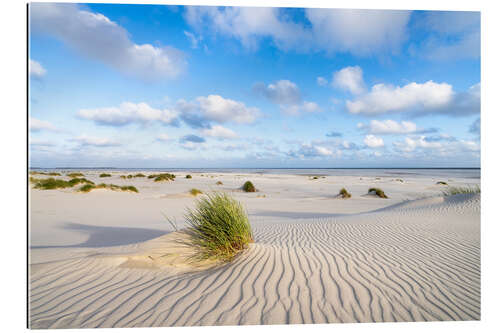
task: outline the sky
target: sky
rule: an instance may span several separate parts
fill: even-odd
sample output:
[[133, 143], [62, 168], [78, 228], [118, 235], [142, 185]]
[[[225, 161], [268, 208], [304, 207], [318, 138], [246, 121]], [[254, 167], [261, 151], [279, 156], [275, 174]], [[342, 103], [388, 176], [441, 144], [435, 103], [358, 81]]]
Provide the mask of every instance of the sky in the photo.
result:
[[205, 168], [321, 168], [352, 167], [480, 167], [480, 12], [468, 12], [228, 7], [147, 5], [32, 3], [29, 9], [29, 156], [31, 167]]

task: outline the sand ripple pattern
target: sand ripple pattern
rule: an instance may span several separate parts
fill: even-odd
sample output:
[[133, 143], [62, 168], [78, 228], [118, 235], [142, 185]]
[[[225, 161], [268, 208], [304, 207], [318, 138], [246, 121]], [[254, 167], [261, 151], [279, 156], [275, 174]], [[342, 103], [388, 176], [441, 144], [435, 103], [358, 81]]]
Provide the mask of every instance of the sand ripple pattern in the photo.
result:
[[201, 272], [175, 274], [171, 271], [121, 268], [101, 256], [89, 256], [39, 265], [31, 274], [30, 293], [31, 327], [37, 328], [116, 327], [259, 324], [275, 324], [462, 320], [480, 320], [480, 199], [478, 195], [447, 199], [439, 198], [410, 202], [376, 212], [336, 218], [300, 220], [292, 223], [267, 223], [255, 221], [256, 242], [247, 253], [229, 265]]

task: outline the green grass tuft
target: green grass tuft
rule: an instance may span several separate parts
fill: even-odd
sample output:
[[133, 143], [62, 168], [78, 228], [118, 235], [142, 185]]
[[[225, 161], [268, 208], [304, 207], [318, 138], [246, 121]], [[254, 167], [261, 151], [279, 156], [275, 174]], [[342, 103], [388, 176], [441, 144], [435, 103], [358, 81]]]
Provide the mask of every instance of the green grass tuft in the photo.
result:
[[47, 190], [66, 188], [69, 188], [81, 183], [90, 184], [94, 184], [94, 183], [84, 178], [74, 178], [69, 181], [58, 179], [53, 178], [41, 179], [37, 179], [30, 176], [30, 181], [34, 184], [34, 188], [38, 189]]
[[342, 188], [339, 192], [339, 196], [344, 199], [351, 198], [351, 194], [344, 188]]
[[242, 187], [242, 190], [246, 192], [256, 192], [256, 188], [255, 187], [251, 181], [246, 181]]
[[31, 170], [30, 175], [39, 175], [56, 176], [61, 176], [61, 174], [57, 172], [46, 172], [36, 171], [32, 171]]
[[68, 173], [67, 176], [72, 178], [83, 177], [84, 177], [84, 174], [79, 172], [76, 172], [72, 173]]
[[446, 185], [447, 187], [448, 183], [443, 181], [439, 181], [435, 184], [438, 185]]
[[120, 186], [113, 184], [106, 184], [102, 183], [97, 185], [92, 184], [87, 184], [80, 187], [79, 191], [82, 192], [87, 193], [95, 189], [109, 189], [115, 191], [128, 191], [137, 193], [139, 192], [135, 186]]
[[194, 188], [190, 190], [189, 193], [194, 196], [198, 196], [196, 195], [201, 194], [203, 193], [201, 190]]
[[192, 179], [192, 176], [189, 174], [184, 177], [187, 179]]
[[481, 193], [481, 188], [477, 185], [473, 187], [469, 186], [465, 187], [450, 187], [443, 191], [443, 195], [446, 196], [450, 196], [460, 194], [472, 194]]
[[102, 178], [105, 177], [111, 177], [111, 174], [106, 173], [102, 173], [98, 176]]
[[384, 191], [379, 188], [370, 188], [368, 191], [368, 193], [374, 192], [374, 194], [381, 198], [386, 198], [386, 199], [388, 198], [384, 192]]
[[160, 174], [153, 174], [148, 176], [148, 179], [154, 179], [155, 182], [166, 181], [174, 181], [176, 177], [174, 174], [166, 173], [162, 173]]
[[223, 182], [222, 181], [218, 181], [217, 180], [216, 185], [223, 185]]
[[207, 259], [216, 259], [226, 261], [232, 260], [238, 253], [247, 248], [248, 244], [253, 242], [253, 235], [247, 215], [242, 205], [233, 198], [224, 193], [214, 193], [200, 199], [196, 202], [196, 206], [194, 210], [188, 209], [186, 219], [189, 226], [188, 232], [191, 236], [189, 242], [197, 251], [195, 257], [200, 260]]

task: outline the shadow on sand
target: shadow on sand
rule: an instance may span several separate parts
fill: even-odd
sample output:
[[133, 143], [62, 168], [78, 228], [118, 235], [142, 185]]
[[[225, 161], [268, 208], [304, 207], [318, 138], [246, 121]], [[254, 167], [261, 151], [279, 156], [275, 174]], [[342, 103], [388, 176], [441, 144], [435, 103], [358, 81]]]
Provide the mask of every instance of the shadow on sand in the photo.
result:
[[88, 239], [84, 242], [79, 244], [58, 246], [32, 246], [31, 249], [54, 248], [95, 247], [106, 247], [126, 245], [142, 242], [159, 237], [168, 233], [167, 231], [162, 230], [138, 228], [116, 227], [106, 227], [89, 225], [74, 223], [66, 223], [61, 229], [76, 231], [88, 235]]

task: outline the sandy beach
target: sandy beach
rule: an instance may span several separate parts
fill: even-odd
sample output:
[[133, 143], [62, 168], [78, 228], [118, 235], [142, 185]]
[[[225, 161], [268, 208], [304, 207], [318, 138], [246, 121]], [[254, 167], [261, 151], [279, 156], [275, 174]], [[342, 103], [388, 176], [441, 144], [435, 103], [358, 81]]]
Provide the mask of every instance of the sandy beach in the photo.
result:
[[[378, 171], [320, 175], [274, 173], [175, 172], [175, 181], [156, 183], [146, 178], [121, 179], [119, 175], [136, 174], [132, 172], [107, 170], [111, 177], [99, 178], [100, 171], [85, 170], [85, 177], [93, 182], [135, 186], [140, 193], [120, 192], [102, 189], [80, 194], [75, 188], [51, 190], [30, 189], [29, 320], [31, 328], [73, 328], [322, 323], [464, 320], [480, 320], [480, 194], [441, 195], [447, 185], [437, 185], [437, 181], [445, 181], [451, 186], [480, 185], [480, 179], [471, 177], [408, 174], [394, 175]], [[174, 241], [182, 236], [166, 218], [174, 220], [178, 229], [186, 227], [183, 216], [187, 208], [193, 208], [197, 198], [188, 192], [194, 187], [204, 192], [222, 191], [233, 195], [247, 210], [256, 241], [231, 263], [213, 266], [194, 265], [184, 259], [185, 250]], [[366, 192], [371, 186], [383, 189], [389, 198], [384, 200]], [[253, 181], [259, 192], [245, 193], [240, 188], [246, 180]], [[343, 186], [353, 195], [348, 200], [336, 196]], [[189, 173], [193, 179], [184, 178]], [[142, 171], [146, 176], [152, 172]]]

